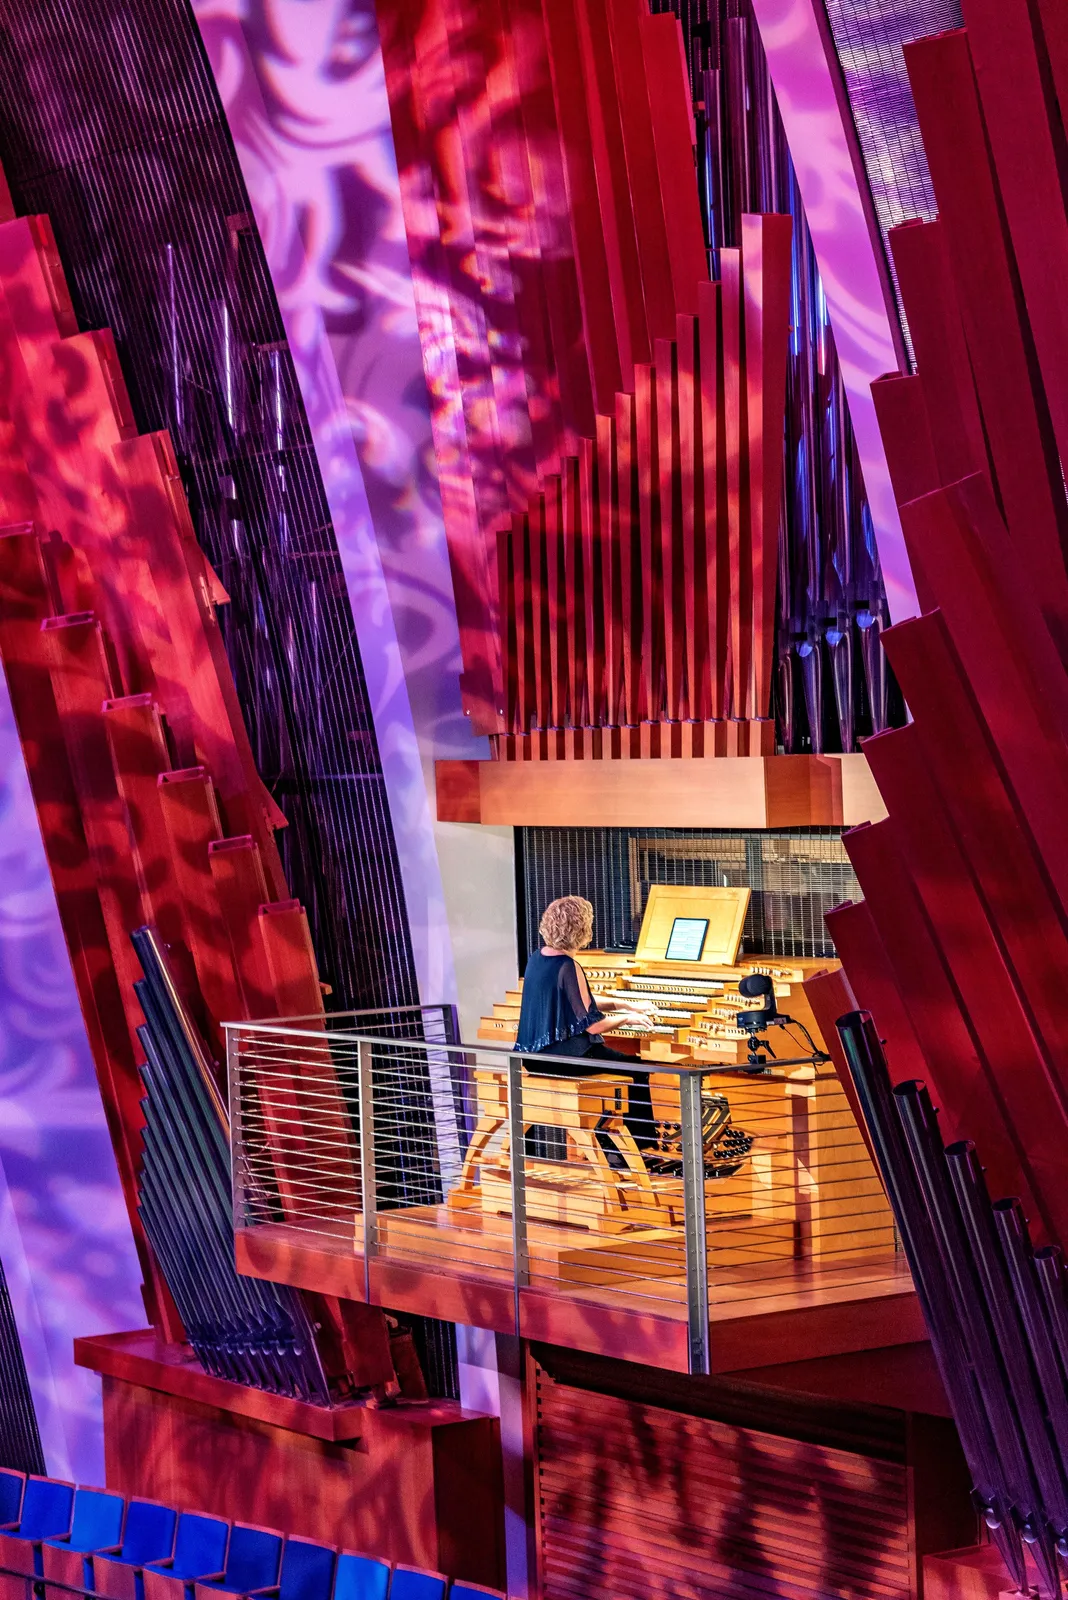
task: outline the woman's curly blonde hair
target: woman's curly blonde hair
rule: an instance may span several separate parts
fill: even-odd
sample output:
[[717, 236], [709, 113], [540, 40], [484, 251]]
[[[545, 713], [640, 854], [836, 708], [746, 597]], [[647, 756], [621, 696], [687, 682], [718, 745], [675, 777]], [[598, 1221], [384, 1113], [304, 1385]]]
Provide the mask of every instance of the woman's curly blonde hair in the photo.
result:
[[589, 945], [592, 938], [594, 913], [592, 904], [586, 899], [576, 896], [564, 896], [553, 901], [545, 910], [539, 924], [539, 931], [546, 945], [567, 952], [583, 949]]

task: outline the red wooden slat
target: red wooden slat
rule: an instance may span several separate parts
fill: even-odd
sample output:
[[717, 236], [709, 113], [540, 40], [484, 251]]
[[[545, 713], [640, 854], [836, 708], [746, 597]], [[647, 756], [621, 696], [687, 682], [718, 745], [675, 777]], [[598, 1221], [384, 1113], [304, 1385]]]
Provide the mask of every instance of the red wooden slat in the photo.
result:
[[137, 1211], [137, 1176], [141, 1091], [132, 1036], [127, 1028], [120, 991], [51, 678], [49, 646], [40, 626], [51, 611], [52, 598], [38, 539], [32, 532], [18, 531], [0, 537], [0, 653], [41, 829], [57, 905], [101, 1091], [101, 1097], [146, 1286], [146, 1310], [171, 1339], [182, 1337], [181, 1323], [147, 1243]]
[[989, 919], [1027, 1005], [1035, 1031], [1044, 1041], [1063, 1088], [1064, 1012], [1059, 997], [1068, 956], [1068, 937], [1063, 910], [989, 738], [940, 613], [891, 628], [886, 636], [888, 656], [914, 714], [926, 764], [936, 782], [962, 850], [983, 897]]
[[464, 706], [475, 732], [494, 732], [498, 726], [496, 685], [499, 668], [494, 611], [489, 586], [489, 554], [476, 506], [471, 443], [461, 397], [455, 328], [449, 296], [440, 290], [447, 273], [436, 208], [426, 202], [433, 189], [429, 163], [422, 149], [422, 132], [414, 94], [413, 52], [409, 36], [410, 9], [403, 4], [383, 4], [378, 20], [414, 292], [425, 352], [429, 349], [425, 335], [432, 329], [435, 368], [427, 373], [431, 404], [431, 418], [464, 667], [460, 685]]
[[207, 771], [202, 767], [161, 772], [157, 780], [160, 809], [170, 846], [172, 870], [183, 907], [200, 988], [210, 1015], [218, 1022], [240, 1020], [244, 1014], [231, 953], [219, 912], [219, 907], [209, 859], [209, 846], [223, 835], [214, 789]]
[[674, 337], [676, 309], [673, 289], [664, 205], [659, 179], [646, 67], [642, 23], [647, 14], [646, 0], [589, 0], [589, 5], [603, 5], [607, 13], [609, 34], [640, 270], [640, 281], [650, 353], [657, 339]]
[[259, 922], [259, 908], [269, 898], [255, 840], [248, 836], [213, 841], [208, 847], [210, 869], [240, 988], [245, 1017], [255, 1020], [277, 1015], [277, 1004]]
[[686, 636], [684, 586], [684, 554], [678, 358], [675, 340], [656, 341], [656, 405], [659, 525], [658, 553], [661, 581], [659, 614], [663, 637], [663, 715], [670, 721], [679, 721], [683, 715], [683, 667]]
[[743, 359], [742, 289], [740, 252], [735, 249], [721, 250], [720, 323], [723, 346], [723, 396], [729, 599], [729, 632], [724, 715], [735, 720], [744, 716], [747, 707], [751, 665], [752, 588], [749, 535], [746, 393]]
[[518, 688], [516, 604], [513, 535], [511, 527], [498, 529], [496, 536], [497, 560], [497, 573], [501, 627], [500, 645], [503, 695], [502, 704], [505, 732], [514, 732], [518, 724]]
[[604, 719], [609, 726], [623, 721], [624, 640], [625, 634], [619, 518], [616, 449], [616, 426], [614, 417], [598, 417], [596, 469], [598, 528], [604, 601]]
[[536, 688], [534, 654], [534, 613], [532, 597], [531, 554], [532, 537], [529, 517], [513, 515], [511, 542], [513, 557], [513, 590], [515, 605], [517, 693], [518, 712], [517, 731], [527, 733], [536, 718]]
[[622, 657], [623, 690], [619, 720], [621, 724], [635, 725], [640, 717], [641, 685], [642, 567], [641, 560], [636, 409], [635, 396], [624, 393], [616, 396], [615, 460], [616, 476], [617, 549], [620, 563], [620, 587], [623, 623]]
[[792, 221], [789, 216], [768, 216], [742, 218], [742, 261], [745, 329], [744, 336], [752, 602], [753, 606], [752, 685], [747, 711], [751, 718], [766, 719], [770, 717], [774, 662], [775, 612], [783, 467], [787, 352], [790, 313]]
[[1064, 291], [1068, 276], [1068, 219], [1046, 93], [1047, 52], [1036, 45], [1028, 0], [963, 0], [964, 19], [1000, 195], [1008, 223], [1046, 397], [1061, 460], [1068, 459], [1068, 312]]
[[894, 1082], [926, 1077], [927, 1065], [890, 965], [870, 908], [866, 903], [847, 902], [826, 914], [825, 921], [859, 1007], [871, 1013], [886, 1047], [890, 1074]]
[[542, 668], [544, 679], [544, 715], [542, 726], [563, 727], [567, 713], [567, 632], [570, 621], [568, 599], [566, 592], [563, 535], [562, 485], [560, 476], [554, 475], [546, 481], [542, 497], [544, 508], [544, 555], [545, 591], [544, 595], [546, 645]]
[[719, 284], [707, 284], [700, 287], [698, 332], [701, 396], [702, 496], [706, 581], [709, 675], [708, 716], [718, 721], [726, 716], [729, 621], [730, 522], [727, 503], [726, 447], [726, 411], [723, 392], [723, 351]]
[[534, 725], [545, 729], [551, 725], [551, 711], [552, 635], [550, 609], [550, 575], [548, 569], [550, 512], [547, 493], [536, 496], [528, 522], [531, 620], [531, 636], [533, 659]]
[[599, 107], [590, 105], [576, 7], [541, 0], [565, 180], [568, 205], [595, 408], [599, 414], [610, 415], [625, 374], [628, 382], [633, 358], [627, 345], [625, 356], [621, 353], [613, 311], [614, 269], [610, 267], [606, 225], [603, 221], [591, 124], [599, 119]]
[[682, 29], [678, 18], [668, 11], [655, 16], [646, 14], [640, 21], [660, 193], [663, 199], [667, 241], [676, 313], [697, 314], [698, 284], [709, 279], [708, 266], [697, 187], [693, 180], [695, 135]]
[[583, 706], [581, 720], [588, 726], [599, 724], [604, 718], [604, 673], [606, 616], [610, 603], [607, 587], [607, 575], [602, 563], [602, 547], [598, 498], [598, 473], [596, 445], [585, 439], [580, 443], [578, 496], [581, 537], [581, 557], [585, 655], [582, 667]]
[[607, 255], [611, 302], [614, 314], [622, 383], [625, 389], [632, 387], [634, 363], [649, 361], [651, 348], [644, 301], [634, 216], [612, 54], [611, 29], [606, 9], [607, 0], [574, 0], [582, 62], [580, 93], [586, 97], [597, 184], [598, 201]]
[[708, 717], [708, 689], [707, 571], [704, 544], [703, 491], [703, 453], [700, 382], [696, 318], [682, 313], [677, 320], [677, 363], [679, 486], [678, 498], [681, 588], [681, 618], [685, 680], [681, 715], [699, 723]]
[[[864, 749], [893, 822], [894, 838], [952, 978], [962, 1013], [969, 1018], [987, 1072], [986, 1121], [1007, 1126], [1012, 1144], [1002, 1140], [1002, 1163], [1014, 1161], [1027, 1180], [1025, 1204], [1032, 1219], [1042, 1216], [1050, 1240], [1068, 1236], [1068, 1196], [1059, 1180], [1068, 1125], [1068, 1112], [1051, 1075], [1048, 1053], [1035, 1033], [935, 785], [925, 763], [919, 736], [913, 725], [867, 741]], [[960, 1125], [971, 1127], [972, 1109], [957, 1107]], [[1003, 1193], [1007, 1177], [1019, 1184], [1019, 1175], [1002, 1171], [997, 1175]]]
[[[981, 414], [942, 223], [938, 220], [926, 223], [910, 222], [890, 230], [889, 237], [897, 276], [917, 361], [940, 482], [950, 483], [975, 471], [991, 471]], [[898, 495], [899, 504], [915, 495]]]
[[[560, 214], [560, 196], [570, 192], [549, 66], [549, 32], [540, 0], [501, 0], [502, 40], [513, 76], [524, 133], [524, 144], [532, 205], [529, 237], [540, 246], [536, 264], [538, 290], [544, 305], [548, 354], [558, 393], [563, 432], [561, 447], [566, 454], [574, 449], [579, 436], [592, 438], [595, 426], [591, 342], [584, 334], [574, 221]], [[520, 262], [520, 279], [525, 289], [529, 268]], [[609, 403], [618, 383], [618, 362], [615, 381], [608, 394]], [[610, 318], [607, 325], [614, 345]]]
[[998, 756], [1064, 908], [1068, 908], [1068, 842], [1063, 823], [1068, 811], [1068, 682], [1039, 607], [1046, 595], [1033, 591], [1029, 574], [1018, 566], [1011, 543], [984, 479], [977, 476], [903, 507], [902, 525], [911, 560], [923, 566], [987, 726], [998, 747]]
[[641, 630], [635, 641], [640, 651], [640, 696], [638, 715], [644, 721], [657, 721], [660, 715], [664, 666], [664, 608], [660, 552], [659, 452], [655, 369], [644, 364], [635, 364], [635, 463], [638, 499], [638, 526], [640, 561], [640, 590], [636, 598], [640, 604]]
[[949, 252], [971, 359], [1007, 521], [1018, 549], [1023, 551], [1046, 597], [1047, 614], [1056, 617], [1059, 638], [1068, 642], [1068, 585], [1063, 550], [1068, 540], [1068, 517], [1046, 401], [1031, 379], [1033, 352], [1029, 333], [1021, 322], [1017, 286], [993, 179], [966, 35], [961, 30], [906, 45], [905, 56]]
[[[580, 488], [580, 460], [570, 456], [563, 462], [561, 487], [562, 503], [562, 549], [563, 561], [562, 606], [565, 632], [562, 644], [565, 672], [564, 688], [566, 703], [565, 724], [580, 726], [584, 719], [583, 712], [586, 696], [586, 638], [587, 610], [583, 553], [585, 501]], [[591, 448], [587, 442], [587, 458]]]

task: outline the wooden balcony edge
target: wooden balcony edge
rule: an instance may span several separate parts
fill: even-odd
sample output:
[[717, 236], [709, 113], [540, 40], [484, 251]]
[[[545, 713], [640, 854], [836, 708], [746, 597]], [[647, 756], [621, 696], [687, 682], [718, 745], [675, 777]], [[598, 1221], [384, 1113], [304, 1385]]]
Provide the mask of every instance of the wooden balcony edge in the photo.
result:
[[[687, 1370], [687, 1329], [681, 1317], [655, 1308], [600, 1304], [538, 1286], [520, 1291], [520, 1324], [517, 1331], [512, 1284], [448, 1268], [379, 1258], [372, 1263], [371, 1300], [390, 1309], [434, 1316], [501, 1333], [519, 1333], [522, 1337], [682, 1373]], [[915, 1291], [905, 1282], [887, 1292], [813, 1302], [745, 1315], [713, 1317], [711, 1332], [712, 1371], [719, 1374], [763, 1366], [913, 1343], [926, 1338], [926, 1330]], [[364, 1259], [345, 1244], [278, 1226], [236, 1233], [237, 1271], [253, 1277], [364, 1301]]]
[[421, 1431], [485, 1421], [481, 1413], [465, 1410], [455, 1401], [407, 1402], [373, 1409], [359, 1402], [326, 1406], [263, 1391], [211, 1375], [200, 1366], [188, 1346], [168, 1345], [148, 1329], [114, 1334], [81, 1337], [74, 1340], [75, 1364], [108, 1378], [206, 1406], [296, 1434], [334, 1444], [349, 1443], [401, 1427]]
[[635, 826], [728, 828], [848, 827], [885, 818], [886, 811], [864, 756], [857, 754], [822, 756], [798, 755], [671, 759], [527, 761], [437, 761], [436, 766], [437, 816], [440, 821], [525, 826]]

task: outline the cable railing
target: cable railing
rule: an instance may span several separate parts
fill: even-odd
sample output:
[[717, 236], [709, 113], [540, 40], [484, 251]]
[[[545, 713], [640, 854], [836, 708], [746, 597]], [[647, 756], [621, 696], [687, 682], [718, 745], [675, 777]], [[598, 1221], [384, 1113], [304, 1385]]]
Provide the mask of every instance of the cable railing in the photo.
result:
[[649, 1319], [640, 1358], [701, 1373], [710, 1371], [716, 1326], [741, 1317], [908, 1292], [909, 1282], [879, 1178], [832, 1065], [820, 1059], [771, 1065], [762, 1072], [683, 1064], [614, 1064], [585, 1077], [575, 1056], [522, 1057], [497, 1046], [399, 1037], [397, 1027], [369, 1031], [357, 1015], [227, 1025], [236, 1230], [352, 1257], [354, 1291], [371, 1303], [399, 1305], [397, 1286], [453, 1280], [475, 1297], [483, 1324], [589, 1348], [590, 1329], [612, 1322], [620, 1355], [628, 1353], [622, 1315]]

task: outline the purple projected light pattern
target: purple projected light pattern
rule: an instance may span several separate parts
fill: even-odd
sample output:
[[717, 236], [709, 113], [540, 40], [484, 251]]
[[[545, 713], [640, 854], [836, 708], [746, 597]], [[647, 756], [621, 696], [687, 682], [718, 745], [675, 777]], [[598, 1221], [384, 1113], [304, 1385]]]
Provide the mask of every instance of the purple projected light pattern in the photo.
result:
[[892, 623], [917, 615], [919, 609], [870, 389], [874, 379], [899, 368], [876, 252], [882, 244], [872, 238], [814, 5], [821, 0], [752, 0], [803, 202], [826, 298], [877, 543]]
[[141, 1276], [6, 685], [0, 673], [0, 1248], [49, 1473], [93, 1484], [105, 1481], [99, 1377], [73, 1365], [73, 1338], [142, 1327], [146, 1319], [140, 1292]]
[[315, 445], [350, 595], [393, 822], [421, 996], [427, 1003], [455, 999], [455, 981], [432, 812], [433, 758], [487, 756], [486, 741], [473, 739], [461, 709], [459, 639], [432, 444], [428, 401], [377, 28], [372, 0], [193, 0], [193, 8], [211, 60], [273, 279]]

